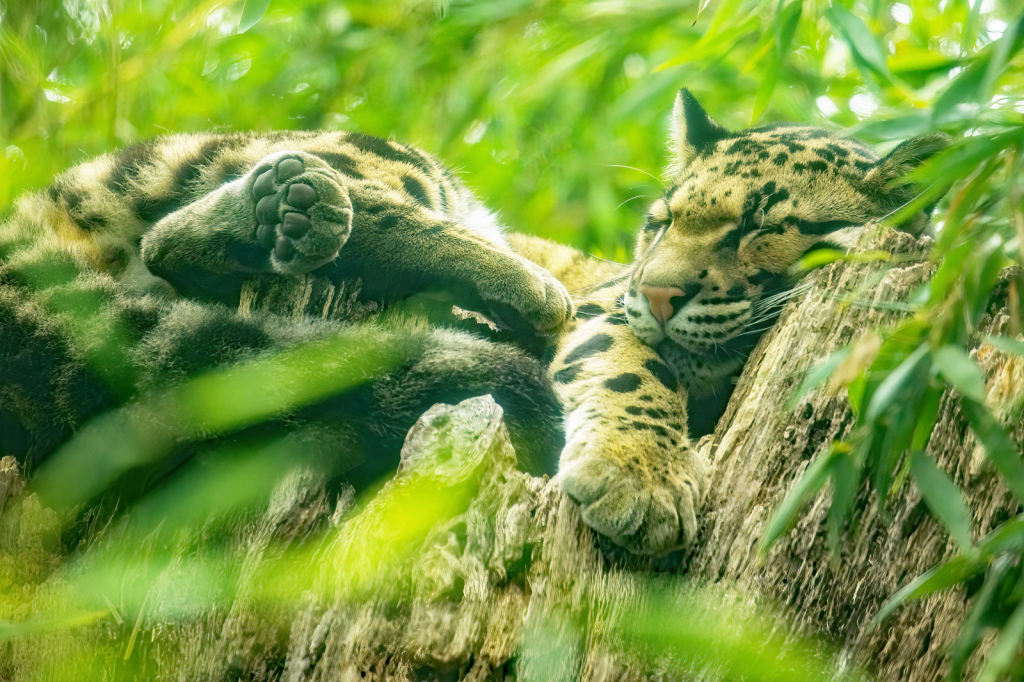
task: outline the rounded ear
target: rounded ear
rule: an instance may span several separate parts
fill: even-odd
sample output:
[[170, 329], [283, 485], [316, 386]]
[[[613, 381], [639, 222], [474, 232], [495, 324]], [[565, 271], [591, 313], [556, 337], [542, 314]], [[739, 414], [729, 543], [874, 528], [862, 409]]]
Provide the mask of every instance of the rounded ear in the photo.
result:
[[[902, 143], [892, 150], [888, 155], [876, 162], [864, 177], [864, 184], [870, 187], [880, 196], [884, 197], [883, 202], [889, 204], [894, 211], [914, 197], [913, 188], [908, 187], [909, 181], [902, 179], [935, 154], [948, 147], [951, 139], [948, 135], [940, 133], [912, 138]], [[921, 235], [928, 227], [931, 215], [941, 195], [916, 214], [903, 222], [898, 228], [912, 234]]]
[[673, 157], [675, 168], [682, 168], [703, 152], [707, 151], [718, 141], [730, 137], [731, 133], [713, 121], [689, 91], [684, 88], [679, 90], [673, 110], [670, 134], [670, 151]]
[[905, 176], [915, 169], [932, 156], [948, 146], [951, 138], [945, 133], [920, 136], [906, 140], [895, 148], [886, 156], [874, 164], [863, 179], [865, 183], [881, 188], [889, 187], [893, 181]]

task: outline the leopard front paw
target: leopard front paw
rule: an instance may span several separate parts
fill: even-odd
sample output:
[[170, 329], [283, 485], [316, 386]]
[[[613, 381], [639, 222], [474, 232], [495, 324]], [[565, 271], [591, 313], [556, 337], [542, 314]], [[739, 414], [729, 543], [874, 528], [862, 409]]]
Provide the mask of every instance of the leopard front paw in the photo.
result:
[[525, 335], [536, 333], [549, 334], [557, 330], [575, 314], [571, 297], [565, 287], [556, 278], [543, 268], [523, 259], [516, 265], [522, 269], [516, 277], [502, 277], [491, 287], [486, 282], [479, 285], [479, 291], [488, 310], [481, 311], [499, 323]]
[[687, 444], [668, 452], [654, 444], [644, 443], [637, 450], [623, 449], [622, 443], [613, 443], [604, 448], [597, 438], [584, 442], [570, 442], [563, 454], [557, 479], [562, 489], [579, 504], [584, 521], [595, 530], [637, 554], [661, 555], [693, 541], [698, 531], [697, 513], [705, 484], [704, 466]]
[[251, 174], [251, 200], [256, 202], [255, 209], [257, 220], [256, 239], [269, 254], [274, 270], [286, 274], [305, 274], [333, 260], [349, 236], [352, 219], [352, 207], [348, 194], [338, 182], [337, 173], [326, 163], [312, 155], [301, 152], [285, 152], [272, 155], [263, 160]]

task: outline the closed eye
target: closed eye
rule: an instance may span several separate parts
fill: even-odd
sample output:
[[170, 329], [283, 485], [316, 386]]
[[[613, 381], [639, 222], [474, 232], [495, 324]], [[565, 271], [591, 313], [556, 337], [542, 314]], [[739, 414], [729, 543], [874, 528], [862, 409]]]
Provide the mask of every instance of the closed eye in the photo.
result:
[[643, 230], [646, 232], [658, 232], [665, 228], [671, 224], [671, 218], [659, 218], [648, 214]]

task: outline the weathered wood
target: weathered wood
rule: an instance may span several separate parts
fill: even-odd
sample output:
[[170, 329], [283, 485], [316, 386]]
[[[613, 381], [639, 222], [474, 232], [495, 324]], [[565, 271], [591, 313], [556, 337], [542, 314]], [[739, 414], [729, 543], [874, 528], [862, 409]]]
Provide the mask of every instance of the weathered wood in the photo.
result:
[[[647, 613], [651, 578], [669, 589], [669, 602], [694, 609], [694, 594], [703, 599], [711, 621], [739, 612], [765, 610], [786, 621], [833, 644], [841, 653], [821, 664], [837, 668], [858, 662], [884, 680], [938, 681], [944, 674], [945, 654], [967, 612], [967, 595], [957, 589], [903, 609], [879, 630], [866, 625], [883, 601], [908, 580], [956, 552], [946, 532], [930, 517], [913, 483], [905, 482], [894, 493], [890, 510], [880, 510], [862, 490], [854, 519], [842, 539], [840, 561], [830, 561], [825, 531], [828, 490], [814, 500], [795, 528], [761, 561], [757, 549], [768, 518], [820, 449], [847, 431], [854, 422], [845, 396], [818, 389], [789, 408], [785, 404], [807, 369], [850, 340], [900, 318], [899, 306], [931, 273], [926, 243], [889, 230], [870, 230], [860, 248], [896, 254], [883, 273], [879, 263], [838, 263], [816, 272], [751, 357], [717, 431], [698, 445], [712, 464], [712, 482], [702, 513], [703, 527], [695, 547], [658, 560], [642, 560], [605, 546], [582, 522], [575, 506], [552, 482], [518, 473], [499, 407], [487, 396], [431, 409], [408, 434], [399, 474], [365, 505], [353, 505], [350, 492], [332, 507], [320, 478], [301, 470], [280, 485], [267, 513], [238, 525], [238, 586], [230, 605], [213, 603], [194, 617], [172, 621], [152, 612], [135, 639], [151, 658], [149, 673], [162, 679], [404, 680], [437, 679], [722, 679], [728, 676], [727, 650], [711, 646], [689, 657], [670, 652], [652, 656], [622, 640], [617, 631], [629, 613]], [[980, 536], [1016, 511], [1017, 505], [990, 466], [959, 413], [957, 396], [946, 395], [928, 450], [963, 489]], [[984, 345], [975, 353], [987, 376], [989, 403], [1019, 437], [1024, 429], [1015, 406], [1024, 378], [1024, 362]], [[242, 305], [329, 316], [348, 298], [313, 281], [295, 290], [278, 280], [250, 289]], [[267, 600], [268, 577], [312, 575], [289, 600]], [[93, 640], [123, 643], [133, 624], [90, 626]], [[39, 637], [16, 642], [12, 661], [28, 661]], [[985, 322], [985, 332], [1005, 333], [1009, 319], [997, 311]], [[6, 485], [0, 465], [0, 509]], [[714, 583], [713, 594], [699, 589]]]

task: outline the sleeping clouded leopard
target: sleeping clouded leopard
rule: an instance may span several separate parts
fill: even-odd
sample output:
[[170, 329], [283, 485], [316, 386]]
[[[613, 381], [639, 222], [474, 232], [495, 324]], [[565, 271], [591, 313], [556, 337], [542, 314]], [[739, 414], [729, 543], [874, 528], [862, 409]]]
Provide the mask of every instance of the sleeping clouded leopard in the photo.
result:
[[[413, 325], [400, 331], [369, 324], [365, 335], [403, 348], [403, 365], [368, 382], [359, 400], [290, 414], [285, 428], [323, 432], [351, 430], [333, 445], [361, 451], [356, 464], [377, 473], [392, 465], [404, 431], [428, 404], [490, 391], [505, 409], [511, 433], [528, 471], [551, 471], [543, 452], [561, 449], [557, 478], [593, 528], [638, 553], [662, 553], [693, 537], [706, 476], [687, 434], [687, 406], [727, 387], [764, 324], [758, 305], [790, 286], [789, 267], [811, 248], [848, 245], [859, 226], [908, 200], [911, 188], [889, 185], [944, 145], [938, 136], [910, 140], [882, 159], [861, 144], [818, 128], [785, 124], [732, 133], [715, 124], [687, 91], [681, 90], [673, 110], [670, 188], [652, 206], [636, 240], [634, 264], [620, 267], [538, 238], [503, 231], [489, 212], [433, 157], [405, 145], [352, 133], [302, 133], [171, 136], [85, 163], [61, 176], [49, 190], [23, 198], [0, 229], [0, 325], [46, 330], [68, 291], [96, 296], [98, 313], [127, 326], [133, 379], [120, 393], [79, 410], [73, 386], [99, 384], [83, 350], [55, 332], [46, 342], [60, 351], [42, 373], [0, 377], [0, 420], [19, 423], [22, 451], [44, 453], [90, 415], [157, 385], [329, 333], [336, 323], [235, 311], [244, 280], [259, 273], [362, 281], [362, 298], [393, 302], [424, 291], [442, 291], [459, 307], [480, 312], [524, 338], [543, 340], [553, 358], [545, 367], [513, 344], [485, 341], [465, 333]], [[56, 431], [26, 424], [54, 405], [64, 410]], [[29, 385], [43, 375], [61, 399], [33, 396]], [[909, 227], [922, 230], [928, 215], [922, 212]]]

